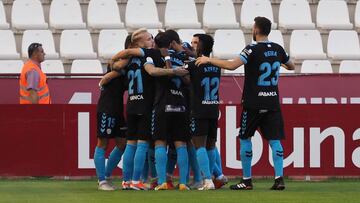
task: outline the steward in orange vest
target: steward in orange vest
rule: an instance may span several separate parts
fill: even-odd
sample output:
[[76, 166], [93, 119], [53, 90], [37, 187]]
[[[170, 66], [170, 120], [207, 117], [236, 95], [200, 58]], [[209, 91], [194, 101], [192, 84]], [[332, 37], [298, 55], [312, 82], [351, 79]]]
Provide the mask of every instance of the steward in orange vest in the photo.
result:
[[30, 60], [25, 63], [22, 69], [20, 77], [20, 104], [50, 104], [51, 100], [49, 90], [47, 83], [47, 78], [40, 68], [40, 63], [44, 61], [45, 54], [41, 44], [37, 43], [33, 43], [28, 47], [28, 52]]

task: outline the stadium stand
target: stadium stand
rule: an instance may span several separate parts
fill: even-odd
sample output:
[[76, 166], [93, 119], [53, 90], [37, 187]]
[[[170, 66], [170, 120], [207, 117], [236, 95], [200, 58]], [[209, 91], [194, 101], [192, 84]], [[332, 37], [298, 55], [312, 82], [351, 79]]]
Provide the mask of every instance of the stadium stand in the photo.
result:
[[301, 67], [301, 73], [333, 73], [332, 67], [330, 61], [328, 60], [304, 60]]
[[179, 29], [183, 28], [192, 29], [200, 28], [201, 24], [198, 20], [198, 16], [195, 3], [193, 0], [168, 0], [166, 5], [164, 21], [165, 21], [165, 27], [175, 29], [175, 28]]
[[60, 44], [60, 54], [62, 58], [69, 59], [94, 59], [98, 56], [97, 55], [94, 51], [90, 34], [91, 33], [87, 30], [64, 30], [61, 35]]
[[213, 53], [214, 57], [225, 59], [230, 59], [236, 57], [242, 50], [245, 46], [245, 38], [242, 30], [216, 30], [214, 36], [214, 42]]
[[[220, 33], [227, 29], [242, 31], [241, 39], [247, 44], [252, 43], [252, 35], [250, 31], [255, 16], [262, 15], [271, 19], [274, 23], [274, 29], [270, 34], [269, 39], [283, 46], [295, 60], [297, 67], [296, 73], [300, 73], [301, 60], [324, 59], [329, 60], [334, 70], [337, 74], [341, 60], [355, 60], [360, 59], [358, 32], [360, 28], [360, 6], [359, 1], [351, 0], [230, 0], [223, 1], [217, 0], [52, 0], [1, 0], [0, 5], [0, 31], [2, 45], [0, 49], [0, 60], [9, 60], [20, 59], [19, 50], [23, 61], [27, 58], [26, 49], [29, 39], [38, 41], [44, 45], [47, 59], [60, 59], [66, 73], [70, 73], [71, 64], [73, 59], [99, 59], [104, 65], [112, 53], [123, 48], [123, 39], [116, 39], [117, 33], [121, 30], [122, 37], [140, 27], [147, 27], [154, 36], [160, 29], [170, 28], [178, 30], [183, 41], [190, 42], [193, 34], [206, 32], [211, 34], [215, 37], [216, 32]], [[73, 30], [73, 29], [85, 32], [86, 37], [80, 37], [69, 43], [63, 41], [62, 31]], [[216, 8], [215, 12], [220, 21], [205, 17], [208, 7], [211, 3]], [[296, 34], [305, 30], [311, 33], [305, 36], [297, 36], [301, 40], [306, 37], [306, 44], [296, 40]], [[315, 42], [308, 43], [309, 38], [316, 32]], [[231, 55], [235, 56], [243, 47], [239, 47]], [[31, 32], [38, 32], [37, 37], [29, 37]], [[72, 48], [66, 51], [65, 45]], [[215, 42], [215, 46], [219, 46], [220, 42]], [[350, 31], [345, 37], [345, 31]], [[334, 31], [341, 31], [341, 35]], [[216, 48], [214, 54], [218, 56]], [[226, 8], [223, 12], [222, 8]]]
[[117, 4], [116, 0], [92, 0], [89, 2], [87, 19], [88, 27], [92, 29], [115, 29], [124, 28], [124, 25], [122, 21], [121, 21], [118, 4]]
[[61, 74], [65, 73], [62, 61], [60, 60], [45, 60], [45, 61], [41, 63], [41, 67], [43, 72], [47, 74], [47, 73], [56, 74]]
[[16, 74], [20, 73], [23, 65], [23, 61], [21, 60], [0, 60], [0, 73], [12, 74]]
[[71, 73], [103, 73], [103, 70], [101, 64], [99, 60], [74, 60], [72, 63], [71, 69]]
[[339, 73], [360, 73], [360, 61], [350, 60], [344, 60], [342, 61], [341, 61], [339, 69]]
[[53, 36], [50, 30], [27, 30], [23, 32], [22, 45], [22, 57], [24, 58], [28, 58], [28, 54], [27, 51], [28, 47], [31, 43], [36, 42], [41, 43], [45, 53], [46, 53], [45, 58], [48, 59], [55, 59], [59, 58], [59, 54], [56, 52], [55, 47]]

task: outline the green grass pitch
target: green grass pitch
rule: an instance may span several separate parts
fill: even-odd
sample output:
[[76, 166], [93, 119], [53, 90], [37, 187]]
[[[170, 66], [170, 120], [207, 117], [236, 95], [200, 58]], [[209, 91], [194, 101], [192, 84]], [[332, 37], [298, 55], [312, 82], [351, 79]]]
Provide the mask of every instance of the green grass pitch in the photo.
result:
[[[161, 203], [178, 202], [183, 203], [200, 202], [209, 203], [214, 202], [219, 203], [228, 202], [249, 203], [253, 202], [270, 203], [281, 203], [285, 202], [294, 203], [337, 203], [341, 202], [348, 203], [360, 203], [360, 180], [331, 180], [316, 182], [293, 181], [289, 180], [286, 181], [287, 187], [285, 191], [271, 191], [268, 189], [272, 184], [272, 180], [254, 180], [254, 190], [250, 191], [231, 191], [226, 187], [220, 190], [212, 191], [125, 191], [119, 190], [111, 192], [101, 191], [97, 191], [97, 184], [95, 180], [70, 181], [60, 180], [47, 180], [40, 179], [36, 180], [0, 180], [0, 203], [76, 203], [80, 202], [87, 203], [108, 203], [113, 202], [120, 203], [124, 202], [129, 203], [146, 202]], [[120, 185], [120, 181], [115, 181], [116, 185]], [[231, 181], [230, 184], [236, 183]]]

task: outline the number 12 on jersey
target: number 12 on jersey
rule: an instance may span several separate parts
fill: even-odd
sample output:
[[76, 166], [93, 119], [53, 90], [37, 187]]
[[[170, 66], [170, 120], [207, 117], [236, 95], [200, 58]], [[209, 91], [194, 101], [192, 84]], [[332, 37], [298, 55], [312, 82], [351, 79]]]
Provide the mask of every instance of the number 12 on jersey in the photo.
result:
[[218, 99], [218, 92], [220, 81], [218, 77], [212, 77], [214, 78], [206, 77], [201, 81], [201, 86], [204, 87], [204, 100], [207, 101], [213, 101]]

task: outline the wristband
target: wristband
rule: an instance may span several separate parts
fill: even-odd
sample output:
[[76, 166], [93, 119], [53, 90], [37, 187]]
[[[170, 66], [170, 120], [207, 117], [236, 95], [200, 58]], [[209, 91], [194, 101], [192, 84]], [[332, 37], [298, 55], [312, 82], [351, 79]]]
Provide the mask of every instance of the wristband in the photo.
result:
[[171, 57], [169, 56], [165, 56], [164, 59], [167, 60], [171, 60]]

